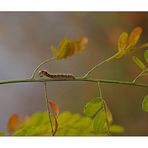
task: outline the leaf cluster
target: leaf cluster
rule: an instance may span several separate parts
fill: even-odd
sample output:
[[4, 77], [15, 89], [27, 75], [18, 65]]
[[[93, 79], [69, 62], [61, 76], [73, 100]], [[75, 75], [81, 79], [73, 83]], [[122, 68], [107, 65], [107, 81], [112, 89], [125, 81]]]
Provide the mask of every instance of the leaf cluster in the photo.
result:
[[[46, 112], [37, 112], [30, 116], [26, 116], [21, 119], [17, 115], [17, 119], [19, 119], [20, 120], [14, 120], [16, 118], [16, 114], [11, 115], [8, 121], [8, 130], [11, 136], [49, 136], [52, 134], [51, 131], [51, 127], [49, 123], [48, 113]], [[85, 136], [102, 135], [106, 135], [106, 133], [104, 133], [98, 130], [94, 130], [93, 126], [94, 122], [91, 117], [84, 117], [79, 114], [73, 114], [69, 112], [64, 112], [58, 115], [58, 122], [59, 124], [58, 129], [56, 133], [56, 136]], [[123, 132], [124, 128], [118, 125], [112, 125], [110, 129], [112, 133], [119, 133]], [[52, 115], [52, 120], [54, 120], [54, 118]], [[11, 121], [13, 120], [15, 122], [10, 122], [11, 119]], [[18, 126], [14, 126], [14, 124], [16, 125]], [[11, 133], [10, 131], [11, 128]]]

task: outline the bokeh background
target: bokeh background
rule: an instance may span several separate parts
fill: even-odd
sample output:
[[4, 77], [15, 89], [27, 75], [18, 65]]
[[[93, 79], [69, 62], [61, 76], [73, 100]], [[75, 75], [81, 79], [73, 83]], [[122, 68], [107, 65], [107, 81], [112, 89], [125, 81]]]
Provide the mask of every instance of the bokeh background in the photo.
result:
[[[140, 25], [144, 30], [140, 42], [141, 43], [148, 41], [148, 13], [116, 13], [74, 12], [26, 12], [0, 12], [0, 80], [15, 79], [21, 79], [31, 76], [34, 68], [42, 61], [52, 56], [50, 48], [51, 45], [58, 46], [59, 42], [65, 37], [72, 39], [78, 38], [85, 35], [89, 40], [85, 52], [83, 53], [61, 61], [53, 62], [42, 67], [42, 69], [46, 69], [51, 72], [72, 73], [77, 76], [81, 76], [83, 75], [98, 62], [107, 58], [116, 52], [118, 36], [124, 31], [130, 32], [133, 28]], [[125, 131], [122, 135], [148, 135], [148, 114], [142, 111], [141, 106], [142, 99], [148, 92], [147, 88], [134, 87], [122, 85], [101, 84], [103, 95], [107, 102], [113, 114], [114, 123], [119, 124], [125, 127]], [[16, 113], [21, 116], [30, 115], [38, 111], [45, 111], [45, 104], [42, 84], [38, 83], [23, 83], [19, 84], [12, 84], [0, 85], [0, 131], [6, 131], [6, 124], [8, 119], [11, 114]], [[83, 107], [87, 101], [96, 97], [98, 93], [96, 85], [92, 83], [82, 82], [52, 82], [48, 84], [48, 93], [51, 99], [55, 100], [59, 105], [61, 111], [70, 111], [73, 113], [79, 113], [83, 115]], [[131, 60], [132, 55], [136, 55], [142, 59], [143, 59], [143, 51], [139, 50], [124, 57], [118, 60], [114, 60], [96, 70], [91, 76], [95, 78], [122, 80], [131, 81], [140, 72], [137, 66]], [[138, 80], [139, 81], [147, 83], [148, 78], [144, 77]]]

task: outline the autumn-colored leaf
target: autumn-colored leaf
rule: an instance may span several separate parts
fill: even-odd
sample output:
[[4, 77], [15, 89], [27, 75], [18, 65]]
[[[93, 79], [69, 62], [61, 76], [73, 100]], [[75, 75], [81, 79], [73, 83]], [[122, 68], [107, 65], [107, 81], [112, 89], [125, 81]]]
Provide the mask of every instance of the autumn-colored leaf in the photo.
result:
[[128, 38], [128, 34], [125, 32], [122, 33], [119, 38], [118, 43], [118, 53], [116, 54], [116, 58], [120, 58], [129, 53], [138, 49], [143, 48], [148, 45], [145, 45], [138, 47], [136, 45], [139, 39], [143, 29], [140, 27], [136, 27], [136, 29], [135, 27]]
[[52, 46], [51, 48], [53, 52], [55, 58], [57, 58], [59, 60], [72, 56], [75, 54], [80, 52], [84, 50], [86, 43], [87, 45], [88, 39], [86, 37], [82, 37], [82, 38], [75, 40], [71, 40], [64, 38], [61, 42], [59, 46], [58, 50], [54, 47]]
[[54, 114], [55, 112], [57, 116], [59, 113], [59, 107], [54, 101], [50, 100], [49, 103], [51, 108], [54, 112]]
[[138, 41], [143, 30], [141, 27], [137, 27], [135, 28], [134, 28], [130, 35], [128, 39], [128, 47], [126, 48], [129, 48], [135, 46]]
[[120, 36], [118, 40], [118, 49], [119, 51], [125, 49], [127, 45], [128, 37], [128, 33], [127, 32], [123, 32]]
[[8, 120], [7, 127], [8, 132], [11, 134], [13, 131], [14, 133], [14, 131], [18, 126], [20, 122], [19, 118], [17, 114], [13, 114], [13, 116], [12, 114]]

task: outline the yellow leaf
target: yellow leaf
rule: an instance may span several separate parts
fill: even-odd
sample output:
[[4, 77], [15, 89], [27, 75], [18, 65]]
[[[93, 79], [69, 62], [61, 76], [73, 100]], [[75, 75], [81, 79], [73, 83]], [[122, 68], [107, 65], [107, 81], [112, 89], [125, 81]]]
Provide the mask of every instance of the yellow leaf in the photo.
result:
[[141, 27], [138, 27], [134, 28], [129, 37], [128, 42], [128, 47], [126, 48], [130, 48], [134, 46], [135, 46], [138, 41], [143, 30]]
[[68, 46], [70, 42], [69, 40], [65, 38], [65, 39], [62, 40], [59, 46], [59, 48], [57, 52], [56, 58], [59, 59], [59, 60], [67, 57], [68, 47]]
[[108, 107], [106, 101], [105, 104], [106, 116], [109, 123], [111, 124], [113, 119], [112, 118], [112, 114], [109, 108]]
[[118, 53], [115, 55], [117, 55], [116, 58], [120, 58], [125, 55], [133, 51], [138, 49], [139, 48], [135, 46], [137, 43], [139, 39], [142, 32], [142, 28], [140, 27], [136, 27], [136, 29], [135, 27], [128, 38], [128, 34], [125, 32], [122, 33], [119, 38], [118, 45]]
[[118, 49], [119, 51], [125, 49], [127, 45], [128, 37], [128, 33], [127, 32], [123, 32], [120, 36], [118, 42]]
[[17, 114], [13, 114], [13, 116], [12, 114], [8, 120], [7, 127], [9, 133], [11, 134], [18, 126], [20, 122], [19, 118]]
[[54, 58], [55, 57], [59, 60], [72, 56], [75, 54], [80, 52], [84, 50], [85, 48], [86, 43], [87, 45], [88, 39], [86, 37], [82, 37], [82, 38], [75, 40], [70, 40], [66, 39], [66, 38], [62, 40], [59, 46], [58, 50], [55, 50], [57, 49], [52, 47], [52, 50], [54, 54]]
[[51, 49], [53, 53], [54, 57], [56, 57], [57, 53], [57, 51], [55, 47], [53, 46], [51, 46]]

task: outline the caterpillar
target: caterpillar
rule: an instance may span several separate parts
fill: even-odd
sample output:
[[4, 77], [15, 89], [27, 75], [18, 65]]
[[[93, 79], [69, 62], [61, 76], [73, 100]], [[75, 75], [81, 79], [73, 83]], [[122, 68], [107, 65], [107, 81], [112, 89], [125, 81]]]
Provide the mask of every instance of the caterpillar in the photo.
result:
[[75, 79], [74, 75], [70, 74], [61, 73], [63, 74], [59, 73], [52, 73], [45, 71], [47, 70], [41, 70], [43, 71], [39, 71], [39, 76], [42, 77], [46, 76], [47, 77], [55, 79], [68, 79], [72, 80]]

